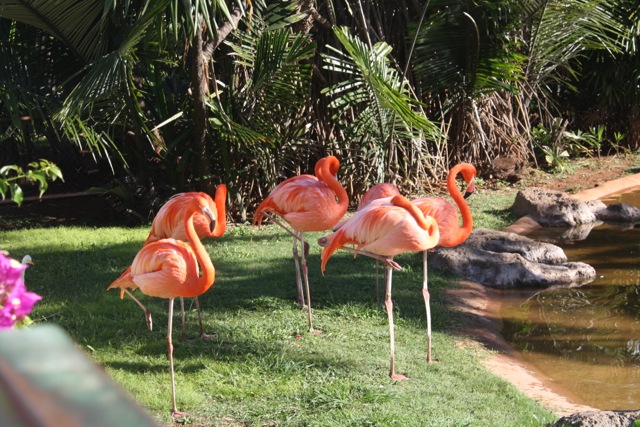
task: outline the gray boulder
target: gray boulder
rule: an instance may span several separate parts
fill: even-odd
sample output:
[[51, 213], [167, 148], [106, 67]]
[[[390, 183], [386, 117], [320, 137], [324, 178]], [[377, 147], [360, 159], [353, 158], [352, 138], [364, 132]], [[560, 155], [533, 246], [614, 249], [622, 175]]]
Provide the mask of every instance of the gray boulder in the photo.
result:
[[640, 223], [640, 209], [634, 206], [622, 203], [614, 203], [597, 212], [597, 218], [602, 221], [622, 223]]
[[554, 425], [554, 427], [627, 427], [636, 426], [635, 421], [640, 419], [640, 411], [603, 411], [593, 410], [589, 411], [580, 412], [560, 418]]
[[541, 225], [551, 227], [572, 227], [576, 225], [591, 223], [597, 221], [596, 212], [606, 209], [606, 205], [598, 200], [586, 202], [581, 201], [565, 193], [537, 187], [532, 187], [518, 192], [511, 208], [512, 212], [519, 216], [529, 215], [533, 219]]
[[579, 285], [592, 281], [595, 277], [595, 269], [587, 264], [576, 262], [569, 263], [562, 249], [550, 243], [538, 242], [517, 234], [480, 228], [474, 230], [465, 242], [453, 248], [438, 248], [429, 254], [429, 267], [438, 270], [450, 272], [461, 278], [480, 283], [493, 288], [506, 289], [520, 287], [542, 287]]

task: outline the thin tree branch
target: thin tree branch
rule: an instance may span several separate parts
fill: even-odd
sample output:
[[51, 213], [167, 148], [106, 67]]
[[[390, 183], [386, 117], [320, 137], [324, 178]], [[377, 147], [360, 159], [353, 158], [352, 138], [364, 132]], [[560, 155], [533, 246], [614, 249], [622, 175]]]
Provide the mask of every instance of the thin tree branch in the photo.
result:
[[237, 28], [238, 24], [244, 15], [248, 5], [247, 0], [242, 0], [242, 6], [235, 6], [231, 14], [231, 21], [226, 21], [218, 30], [213, 39], [206, 42], [203, 48], [203, 53], [205, 61], [208, 61], [217, 47], [226, 39], [233, 30]]

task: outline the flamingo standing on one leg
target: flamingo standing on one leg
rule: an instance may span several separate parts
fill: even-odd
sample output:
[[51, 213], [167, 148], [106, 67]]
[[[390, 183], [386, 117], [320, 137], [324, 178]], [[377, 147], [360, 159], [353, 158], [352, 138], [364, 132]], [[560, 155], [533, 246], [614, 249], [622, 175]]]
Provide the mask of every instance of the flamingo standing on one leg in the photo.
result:
[[[362, 197], [357, 207], [357, 212], [374, 203], [380, 203], [381, 199], [386, 199], [400, 194], [399, 189], [394, 184], [388, 183], [378, 183], [371, 187]], [[376, 261], [376, 300], [379, 304], [379, 274], [378, 270], [379, 262]], [[333, 232], [341, 226], [342, 222], [333, 228]]]
[[[382, 261], [386, 263], [385, 305], [388, 317], [390, 336], [390, 367], [389, 376], [394, 380], [406, 379], [406, 377], [395, 373], [395, 347], [393, 313], [393, 305], [391, 297], [393, 268], [400, 269], [399, 265], [393, 260], [393, 256], [408, 251], [423, 251], [433, 247], [437, 244], [439, 237], [438, 225], [434, 219], [423, 214], [418, 208], [403, 196], [399, 195], [390, 198], [382, 199], [355, 213], [350, 219], [346, 220], [338, 230], [327, 236], [318, 240], [319, 244], [324, 247], [321, 256], [322, 262], [321, 267], [323, 274], [327, 263], [333, 252], [339, 248], [347, 249]], [[350, 244], [356, 245], [355, 249], [343, 247]]]
[[[196, 232], [200, 239], [208, 237], [221, 237], [226, 230], [226, 205], [227, 188], [225, 184], [219, 184], [216, 190], [215, 200], [203, 192], [187, 192], [174, 195], [162, 206], [154, 218], [149, 235], [143, 245], [166, 238], [172, 238], [183, 241], [187, 241], [184, 219], [189, 213], [190, 206], [194, 198], [201, 197], [207, 200], [209, 208], [214, 216], [214, 226], [211, 230], [209, 218], [200, 212], [196, 212], [193, 219]], [[148, 328], [152, 330], [152, 320], [150, 311], [126, 289], [122, 289], [121, 297], [126, 291], [143, 310]], [[201, 316], [199, 301], [197, 297], [194, 299], [198, 316], [200, 335], [205, 340], [211, 337], [204, 332]], [[185, 327], [184, 300], [180, 297], [182, 328], [182, 339], [185, 340]]]
[[[298, 295], [297, 300], [302, 309], [305, 305], [301, 275], [301, 269], [304, 282], [309, 329], [310, 333], [322, 333], [313, 329], [312, 315], [305, 250], [304, 232], [313, 231], [320, 231], [331, 229], [343, 216], [346, 212], [348, 207], [348, 197], [346, 192], [335, 176], [340, 166], [339, 160], [333, 156], [328, 156], [319, 160], [315, 166], [315, 176], [306, 174], [290, 178], [281, 183], [260, 203], [254, 215], [254, 224], [260, 225], [264, 215], [282, 227], [294, 237], [293, 244], [293, 255], [295, 263]], [[283, 218], [291, 226], [291, 230], [270, 214], [275, 214]], [[300, 260], [298, 253], [298, 241], [300, 242], [302, 255]]]
[[[212, 230], [215, 216], [211, 210], [206, 197], [197, 196], [192, 199], [188, 207], [183, 222], [186, 238], [188, 243], [170, 238], [151, 242], [142, 247], [134, 259], [131, 267], [110, 285], [108, 289], [116, 288], [125, 289], [139, 289], [146, 295], [169, 299], [168, 328], [166, 336], [170, 368], [172, 399], [172, 416], [179, 416], [185, 414], [177, 410], [174, 374], [172, 334], [173, 310], [175, 297], [183, 297], [194, 298], [208, 290], [215, 280], [215, 270], [212, 262], [205, 248], [198, 237], [194, 223], [194, 217], [200, 212], [208, 218], [212, 225]], [[203, 275], [199, 276], [199, 267]]]
[[[466, 163], [462, 163], [453, 167], [448, 174], [447, 183], [448, 191], [460, 210], [462, 218], [462, 226], [460, 226], [456, 208], [450, 202], [438, 197], [428, 197], [416, 199], [412, 201], [426, 216], [432, 216], [438, 224], [440, 235], [438, 246], [451, 247], [456, 246], [465, 241], [472, 231], [473, 223], [471, 212], [465, 199], [475, 191], [474, 180], [477, 172], [473, 165]], [[430, 297], [428, 289], [427, 258], [426, 249], [423, 253], [423, 297], [425, 302], [427, 321], [427, 333], [428, 339], [427, 362], [432, 364], [431, 345], [431, 326]], [[458, 173], [461, 174], [467, 185], [466, 191], [464, 195], [459, 190], [456, 183]]]

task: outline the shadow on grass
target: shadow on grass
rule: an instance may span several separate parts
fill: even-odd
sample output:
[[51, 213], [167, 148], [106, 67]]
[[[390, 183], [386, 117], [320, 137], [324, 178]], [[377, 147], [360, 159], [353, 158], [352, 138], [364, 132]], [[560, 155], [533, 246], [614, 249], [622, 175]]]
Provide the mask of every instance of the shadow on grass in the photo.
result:
[[[33, 320], [57, 323], [69, 333], [79, 345], [99, 351], [103, 348], [134, 348], [139, 357], [166, 355], [167, 301], [136, 294], [154, 315], [154, 331], [146, 330], [142, 311], [128, 296], [121, 300], [119, 290], [107, 291], [107, 287], [130, 264], [146, 236], [145, 229], [136, 230], [117, 243], [111, 243], [108, 236], [114, 230], [89, 229], [70, 230], [80, 235], [69, 245], [63, 236], [25, 250], [29, 244], [17, 235], [6, 241], [12, 253], [31, 252], [37, 265], [27, 271], [27, 287], [44, 298], [35, 306]], [[283, 343], [290, 343], [299, 332], [304, 340], [315, 339], [308, 334], [306, 312], [297, 308], [295, 271], [291, 250], [292, 241], [289, 235], [271, 226], [258, 231], [244, 227], [231, 227], [229, 233], [218, 239], [204, 240], [217, 271], [216, 283], [200, 298], [205, 332], [218, 334], [215, 340], [190, 344], [180, 343], [179, 304], [176, 300], [173, 332], [176, 359], [210, 357], [244, 361], [249, 357], [254, 359], [275, 357], [282, 352]], [[307, 238], [311, 245], [308, 263], [314, 322], [320, 329], [332, 319], [351, 315], [354, 306], [370, 315], [378, 316], [381, 324], [386, 323], [386, 311], [377, 303], [375, 261], [367, 257], [338, 250], [330, 260], [324, 278], [320, 271], [320, 249], [315, 241], [323, 234], [310, 233]], [[394, 272], [393, 295], [396, 316], [409, 321], [421, 328], [426, 328], [425, 311], [421, 292], [422, 282], [421, 253], [396, 256], [404, 271]], [[287, 359], [325, 369], [329, 367], [349, 369], [339, 356], [315, 355], [288, 349]], [[443, 328], [444, 323], [438, 320], [444, 308], [440, 295], [448, 280], [441, 275], [431, 273], [433, 331]], [[167, 365], [133, 360], [113, 367], [134, 372], [153, 370], [166, 371]], [[188, 312], [187, 333], [193, 337], [197, 332], [197, 319], [191, 300], [186, 300]], [[254, 317], [250, 332], [238, 319], [247, 314]], [[274, 323], [255, 323], [258, 316], [265, 316]], [[380, 269], [380, 299], [383, 295], [383, 270]], [[50, 233], [63, 233], [58, 229], [52, 229]], [[225, 318], [234, 321], [226, 325]]]

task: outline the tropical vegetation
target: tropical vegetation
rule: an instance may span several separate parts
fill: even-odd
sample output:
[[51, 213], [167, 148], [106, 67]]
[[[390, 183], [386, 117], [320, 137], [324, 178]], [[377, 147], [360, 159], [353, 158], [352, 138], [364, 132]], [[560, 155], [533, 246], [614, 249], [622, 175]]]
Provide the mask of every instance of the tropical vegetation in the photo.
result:
[[[243, 222], [260, 198], [284, 177], [311, 170], [316, 159], [330, 152], [342, 159], [342, 176], [349, 193], [357, 196], [375, 182], [390, 181], [412, 191], [444, 177], [452, 163], [470, 161], [487, 173], [495, 157], [508, 156], [518, 161], [560, 168], [566, 155], [595, 155], [621, 150], [636, 151], [640, 146], [638, 46], [640, 7], [635, 1], [571, 0], [479, 1], [403, 0], [379, 3], [371, 0], [320, 2], [305, 0], [217, 0], [207, 1], [89, 0], [83, 1], [0, 0], [0, 164], [23, 166], [42, 157], [53, 162], [64, 172], [66, 185], [86, 181], [127, 208], [121, 212], [149, 212], [175, 192], [192, 189], [211, 191], [219, 181], [229, 185], [232, 217]], [[596, 141], [583, 136], [602, 128]]]

